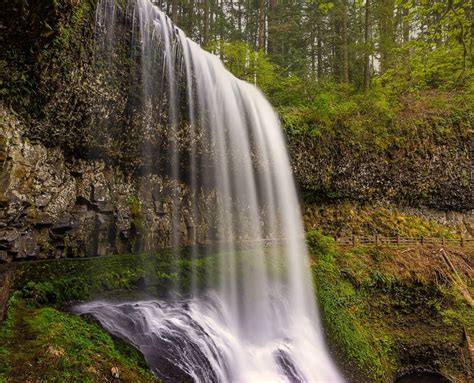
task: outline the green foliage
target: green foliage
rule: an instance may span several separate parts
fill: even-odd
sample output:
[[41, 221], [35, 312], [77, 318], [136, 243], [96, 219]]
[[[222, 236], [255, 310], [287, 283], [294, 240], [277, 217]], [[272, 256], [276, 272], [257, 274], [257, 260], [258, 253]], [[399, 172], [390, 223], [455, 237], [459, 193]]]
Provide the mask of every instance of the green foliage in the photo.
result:
[[[313, 261], [313, 272], [321, 314], [330, 340], [349, 362], [350, 370], [354, 367], [365, 375], [368, 381], [383, 382], [392, 379], [394, 373], [403, 366], [407, 351], [406, 346], [416, 350], [428, 347], [436, 351], [437, 362], [447, 373], [461, 375], [465, 373], [466, 366], [459, 362], [461, 350], [457, 345], [464, 327], [471, 332], [474, 312], [453, 282], [440, 283], [440, 279], [448, 280], [439, 273], [439, 265], [433, 260], [427, 263], [425, 253], [409, 253], [382, 247], [360, 246], [348, 249], [339, 248], [331, 237], [326, 237], [317, 231], [309, 231], [307, 235], [307, 241]], [[454, 345], [447, 351], [442, 349], [447, 344]]]
[[[256, 50], [250, 44], [238, 41], [214, 40], [208, 48], [219, 54], [227, 68], [238, 77], [258, 85], [278, 109], [285, 129], [289, 136], [305, 135], [314, 141], [314, 146], [323, 154], [331, 149], [331, 143], [341, 141], [360, 152], [374, 148], [384, 150], [393, 146], [401, 146], [416, 139], [414, 135], [421, 131], [444, 138], [456, 132], [459, 126], [464, 130], [472, 127], [474, 94], [472, 77], [473, 69], [468, 49], [471, 30], [467, 17], [466, 6], [456, 0], [438, 21], [433, 22], [433, 15], [440, 11], [437, 7], [439, 3], [422, 2], [416, 6], [411, 2], [400, 1], [398, 13], [405, 7], [408, 11], [404, 19], [392, 21], [406, 23], [412, 28], [425, 28], [424, 32], [405, 42], [396, 42], [386, 36], [379, 36], [389, 64], [384, 69], [374, 73], [370, 90], [361, 93], [356, 79], [348, 84], [328, 74], [318, 78], [304, 69], [297, 71], [289, 71], [281, 64], [286, 61], [270, 51]], [[318, 9], [315, 14], [311, 14], [310, 8], [302, 8], [309, 20], [320, 20], [329, 14], [340, 19], [342, 4], [317, 0], [309, 6]], [[375, 17], [389, 17], [390, 11], [381, 5], [373, 5]], [[411, 108], [411, 98], [419, 100], [414, 104], [418, 109]], [[355, 6], [357, 15], [363, 3]], [[350, 49], [365, 49], [359, 44]], [[289, 9], [290, 5], [277, 10]], [[290, 57], [294, 61], [298, 57]], [[414, 115], [406, 115], [412, 111]]]
[[368, 94], [348, 93], [348, 89], [333, 83], [325, 83], [313, 88], [310, 96], [293, 100], [287, 105], [283, 105], [276, 101], [283, 125], [288, 135], [309, 135], [318, 145], [316, 150], [327, 150], [332, 140], [341, 140], [359, 150], [374, 149], [386, 149], [394, 145], [401, 145], [405, 142], [413, 140], [414, 135], [419, 134], [419, 128], [429, 135], [441, 137], [449, 137], [469, 129], [472, 125], [473, 120], [472, 107], [468, 106], [467, 100], [472, 100], [472, 93], [465, 93], [455, 97], [448, 93], [438, 92], [415, 94], [409, 97], [418, 100], [407, 108], [406, 103], [410, 101], [408, 96], [393, 96], [386, 90], [376, 86]]
[[225, 65], [236, 77], [254, 84], [258, 86], [263, 92], [268, 92], [272, 88], [276, 78], [278, 76], [275, 65], [271, 63], [267, 55], [262, 51], [253, 50], [249, 45], [244, 42], [232, 41], [213, 41], [205, 48], [221, 56]]
[[[209, 47], [219, 53], [228, 69], [238, 77], [256, 84], [270, 97], [271, 101], [278, 109], [285, 129], [289, 135], [309, 134], [317, 143], [326, 142], [339, 138], [362, 150], [375, 146], [384, 149], [395, 143], [401, 145], [404, 140], [411, 140], [417, 127], [444, 129], [437, 132], [444, 135], [449, 134], [457, 125], [453, 118], [462, 119], [469, 127], [472, 122], [472, 108], [466, 100], [473, 99], [473, 92], [468, 89], [456, 97], [442, 91], [418, 95], [412, 92], [424, 91], [427, 86], [415, 86], [412, 75], [408, 89], [403, 80], [403, 72], [397, 69], [389, 70], [379, 78], [375, 80], [372, 88], [368, 93], [360, 94], [350, 85], [328, 80], [321, 80], [284, 74], [282, 68], [272, 63], [264, 52], [252, 50], [247, 44], [239, 42], [215, 42]], [[420, 109], [415, 111], [417, 119], [408, 119], [401, 112], [406, 111], [405, 100], [407, 90], [424, 101], [414, 104]], [[448, 80], [439, 81], [448, 89]], [[406, 68], [404, 59], [396, 61]], [[453, 69], [446, 69], [446, 73], [452, 75]], [[438, 116], [433, 115], [432, 111], [438, 111]], [[323, 144], [323, 150], [328, 148]]]
[[333, 238], [323, 236], [319, 231], [312, 231], [307, 234], [308, 246], [317, 263], [313, 271], [321, 311], [325, 325], [331, 339], [359, 369], [365, 371], [368, 376], [376, 381], [381, 381], [384, 376], [389, 376], [394, 364], [391, 348], [393, 347], [393, 341], [390, 336], [380, 329], [371, 328], [367, 322], [365, 296], [356, 290], [352, 284], [344, 278], [337, 266], [336, 259], [338, 255], [338, 250]]
[[307, 246], [313, 255], [326, 256], [330, 257], [337, 253], [337, 246], [335, 242], [334, 238], [327, 236], [323, 235], [320, 231], [316, 230], [312, 230], [306, 233], [306, 238]]

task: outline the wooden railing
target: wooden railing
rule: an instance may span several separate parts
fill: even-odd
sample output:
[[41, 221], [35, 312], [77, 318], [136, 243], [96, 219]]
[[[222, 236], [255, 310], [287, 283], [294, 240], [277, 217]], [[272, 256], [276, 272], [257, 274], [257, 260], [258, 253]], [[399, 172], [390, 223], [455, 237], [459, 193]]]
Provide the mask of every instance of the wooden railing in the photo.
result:
[[427, 245], [431, 244], [440, 245], [453, 245], [462, 247], [474, 244], [474, 239], [461, 237], [456, 239], [452, 238], [426, 237], [423, 236], [419, 237], [412, 237], [394, 236], [390, 237], [377, 235], [369, 236], [355, 236], [337, 237], [336, 240], [337, 243], [344, 246], [354, 246], [358, 244], [392, 245], [398, 246], [417, 245]]

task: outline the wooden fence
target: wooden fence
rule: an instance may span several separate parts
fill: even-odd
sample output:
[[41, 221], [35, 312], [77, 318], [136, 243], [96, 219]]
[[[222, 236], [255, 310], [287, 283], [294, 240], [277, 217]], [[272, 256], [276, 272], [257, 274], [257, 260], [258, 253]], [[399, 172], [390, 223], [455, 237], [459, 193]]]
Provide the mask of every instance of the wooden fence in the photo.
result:
[[458, 239], [450, 238], [428, 237], [407, 237], [399, 236], [389, 237], [377, 235], [369, 236], [355, 236], [341, 237], [337, 237], [336, 242], [341, 245], [346, 246], [354, 246], [358, 244], [392, 245], [398, 246], [417, 245], [427, 245], [431, 244], [440, 245], [454, 245], [463, 247], [474, 244], [474, 238], [466, 238], [462, 237]]

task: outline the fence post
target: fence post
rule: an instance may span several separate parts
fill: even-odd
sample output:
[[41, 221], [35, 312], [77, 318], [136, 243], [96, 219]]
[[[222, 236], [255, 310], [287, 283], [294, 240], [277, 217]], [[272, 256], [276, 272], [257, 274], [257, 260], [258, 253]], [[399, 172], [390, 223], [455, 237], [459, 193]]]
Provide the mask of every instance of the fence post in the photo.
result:
[[461, 235], [461, 237], [460, 241], [461, 247], [464, 247], [464, 236]]
[[355, 246], [356, 242], [356, 239], [354, 233], [352, 236], [352, 246]]
[[444, 247], [445, 243], [445, 237], [442, 237], [442, 244]]
[[423, 245], [424, 243], [424, 236], [421, 236], [420, 239], [420, 244]]
[[397, 234], [396, 239], [396, 243], [398, 247], [400, 244], [400, 238], [398, 234]]
[[378, 241], [379, 237], [378, 239], [378, 233], [376, 233], [375, 236], [375, 245], [378, 246], [379, 240]]

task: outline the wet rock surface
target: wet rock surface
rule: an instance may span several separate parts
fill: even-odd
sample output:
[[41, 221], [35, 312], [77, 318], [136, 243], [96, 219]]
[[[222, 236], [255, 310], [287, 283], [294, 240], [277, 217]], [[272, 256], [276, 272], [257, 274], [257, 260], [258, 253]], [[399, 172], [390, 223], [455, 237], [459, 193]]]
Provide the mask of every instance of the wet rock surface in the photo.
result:
[[288, 142], [295, 177], [305, 197], [308, 202], [334, 202], [347, 200], [365, 203], [379, 201], [417, 208], [426, 207], [437, 210], [468, 212], [474, 210], [474, 192], [471, 174], [472, 150], [474, 143], [468, 130], [449, 125], [454, 132], [451, 137], [440, 136], [433, 122], [419, 128], [420, 133], [409, 138], [405, 144], [390, 143], [386, 148], [379, 148], [374, 142], [363, 149], [357, 148], [358, 143], [350, 143], [347, 138], [337, 137], [327, 142], [319, 142], [309, 135], [288, 135]]
[[[190, 192], [185, 184], [154, 174], [131, 176], [101, 160], [89, 160], [66, 157], [60, 149], [46, 148], [43, 144], [30, 142], [22, 136], [23, 127], [17, 118], [2, 108], [1, 112], [2, 122], [0, 129], [1, 168], [0, 183], [0, 262], [48, 258], [93, 256], [134, 251], [148, 251], [168, 246], [175, 240], [184, 245], [206, 240], [207, 228], [205, 222], [198, 222], [192, 213]], [[178, 223], [178, 231], [173, 235], [171, 230], [173, 219]], [[173, 209], [173, 200], [178, 201], [179, 209]], [[199, 207], [205, 210], [206, 202]]]

